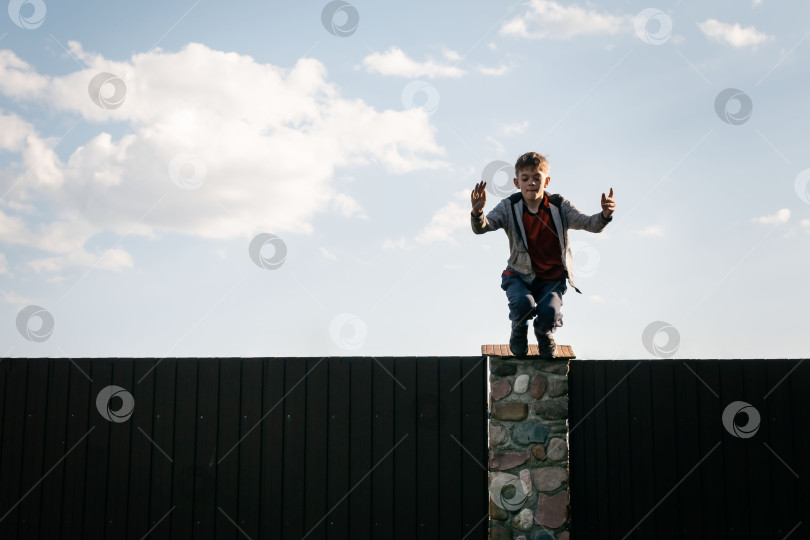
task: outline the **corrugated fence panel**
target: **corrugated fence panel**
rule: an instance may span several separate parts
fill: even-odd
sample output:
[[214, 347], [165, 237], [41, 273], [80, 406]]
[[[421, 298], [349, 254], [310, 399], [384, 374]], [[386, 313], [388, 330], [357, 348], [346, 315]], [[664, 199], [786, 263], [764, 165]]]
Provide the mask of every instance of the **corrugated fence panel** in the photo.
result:
[[[372, 454], [372, 461], [379, 464], [373, 472], [370, 478], [372, 493], [384, 493], [390, 486], [394, 485], [394, 459], [385, 459], [386, 455], [395, 444], [394, 435], [394, 395], [403, 390], [390, 375], [394, 373], [394, 361], [390, 358], [379, 359], [372, 366], [373, 387], [375, 391], [373, 397]], [[377, 538], [384, 537], [392, 531], [394, 526], [393, 518], [394, 498], [390, 497], [376, 497], [371, 501], [372, 531], [372, 537]]]
[[348, 466], [351, 447], [350, 431], [351, 423], [351, 411], [348, 390], [351, 384], [351, 363], [349, 358], [329, 358], [329, 394], [328, 399], [329, 417], [327, 464], [327, 506], [330, 512], [326, 517], [328, 539], [335, 540], [349, 537], [349, 517], [348, 506], [345, 502], [346, 495], [351, 489]]
[[[415, 538], [416, 524], [416, 470], [414, 466], [416, 462], [416, 411], [414, 398], [416, 387], [416, 358], [402, 358], [395, 366], [394, 376], [406, 388], [411, 388], [410, 392], [395, 392], [394, 430], [397, 448], [393, 455], [395, 471], [394, 484], [402, 488], [394, 491], [394, 538], [398, 540], [409, 540]], [[409, 480], [408, 475], [415, 475]]]
[[[484, 397], [483, 403], [486, 404], [487, 397], [479, 394], [480, 381], [485, 380], [487, 373], [486, 361], [480, 357], [468, 360], [462, 359], [460, 382], [453, 392], [461, 392], [461, 438], [458, 442], [463, 451], [461, 458], [461, 472], [462, 478], [461, 487], [462, 503], [460, 519], [463, 523], [463, 532], [470, 535], [466, 538], [484, 537], [482, 531], [486, 530], [488, 513], [488, 500], [479, 496], [481, 483], [479, 479], [487, 474], [488, 459], [487, 440], [487, 424], [488, 412], [486, 406], [482, 407], [480, 398]], [[458, 491], [449, 490], [443, 497], [456, 496]]]
[[[371, 538], [371, 500], [370, 482], [364, 481], [374, 466], [371, 453], [372, 445], [372, 385], [372, 357], [351, 358], [351, 390], [348, 397], [351, 408], [350, 449], [348, 464], [350, 489], [348, 498], [350, 519], [349, 538]], [[364, 445], [355, 444], [358, 441], [365, 441]]]
[[571, 361], [569, 375], [570, 414], [569, 423], [571, 514], [571, 537], [579, 539], [611, 538], [645, 540], [743, 538], [760, 539], [807, 538], [810, 513], [810, 472], [808, 466], [810, 419], [810, 363], [803, 360], [624, 360], [620, 361]]
[[150, 538], [414, 538], [419, 537], [484, 538], [487, 530], [486, 361], [480, 357], [415, 357], [80, 359], [2, 359], [0, 370], [0, 538]]
[[23, 435], [26, 414], [25, 405], [26, 381], [29, 363], [4, 360], [2, 364], [5, 375], [3, 430], [3, 446], [0, 452], [0, 538], [16, 538], [18, 533], [19, 508], [21, 495], [30, 488], [26, 487], [24, 492], [21, 484], [20, 475], [24, 452]]

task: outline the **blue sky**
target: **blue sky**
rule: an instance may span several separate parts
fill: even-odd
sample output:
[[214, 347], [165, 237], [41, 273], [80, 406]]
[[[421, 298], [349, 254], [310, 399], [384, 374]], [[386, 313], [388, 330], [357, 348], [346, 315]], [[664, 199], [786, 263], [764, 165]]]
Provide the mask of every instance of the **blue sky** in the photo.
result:
[[[789, 10], [774, 1], [641, 4], [629, 1], [601, 2], [362, 3], [164, 2], [70, 4], [13, 0], [0, 28], [0, 355], [16, 357], [421, 355], [476, 355], [484, 343], [507, 343], [511, 324], [499, 277], [508, 257], [508, 241], [502, 230], [476, 237], [469, 226], [469, 194], [488, 164], [537, 150], [551, 161], [549, 192], [561, 193], [586, 214], [598, 213], [601, 194], [613, 187], [617, 206], [613, 221], [600, 235], [574, 230], [577, 293], [569, 286], [556, 342], [572, 345], [579, 359], [806, 357], [810, 207], [806, 85], [810, 77], [809, 5], [795, 3]], [[513, 177], [501, 172], [490, 181], [486, 213], [496, 205]], [[256, 236], [276, 239], [251, 254], [249, 247]], [[663, 328], [645, 342], [645, 328]]]

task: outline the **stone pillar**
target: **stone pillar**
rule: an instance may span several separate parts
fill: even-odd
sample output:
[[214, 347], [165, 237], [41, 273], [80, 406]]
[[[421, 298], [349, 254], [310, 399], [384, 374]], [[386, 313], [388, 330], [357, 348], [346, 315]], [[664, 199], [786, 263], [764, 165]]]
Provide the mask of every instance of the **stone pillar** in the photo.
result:
[[568, 475], [568, 360], [489, 356], [490, 384], [489, 409], [489, 464], [490, 536], [491, 540], [568, 540], [569, 508]]

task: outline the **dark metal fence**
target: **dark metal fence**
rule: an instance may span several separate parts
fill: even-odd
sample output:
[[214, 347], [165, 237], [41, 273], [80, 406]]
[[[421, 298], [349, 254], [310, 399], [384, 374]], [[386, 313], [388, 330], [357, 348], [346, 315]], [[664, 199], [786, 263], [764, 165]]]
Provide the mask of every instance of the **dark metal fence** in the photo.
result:
[[791, 539], [810, 538], [810, 363], [803, 360], [647, 360], [643, 361], [571, 361], [569, 376], [571, 536], [577, 540], [596, 539]]
[[218, 538], [464, 538], [485, 538], [487, 525], [486, 358], [474, 357], [181, 358], [153, 359], [6, 359], [0, 362], [0, 538]]

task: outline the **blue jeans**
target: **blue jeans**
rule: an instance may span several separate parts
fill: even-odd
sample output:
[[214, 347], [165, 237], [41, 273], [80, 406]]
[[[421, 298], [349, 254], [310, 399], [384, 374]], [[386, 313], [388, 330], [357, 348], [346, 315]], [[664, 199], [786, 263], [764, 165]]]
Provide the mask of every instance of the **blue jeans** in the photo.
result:
[[561, 308], [563, 304], [562, 297], [567, 290], [567, 286], [564, 278], [559, 280], [542, 280], [535, 278], [531, 285], [527, 285], [523, 279], [516, 273], [502, 275], [501, 288], [506, 292], [510, 312], [509, 317], [513, 327], [527, 324], [530, 318], [535, 317], [534, 324], [534, 330], [536, 334], [541, 333], [546, 334], [553, 333], [558, 326], [563, 326]]

